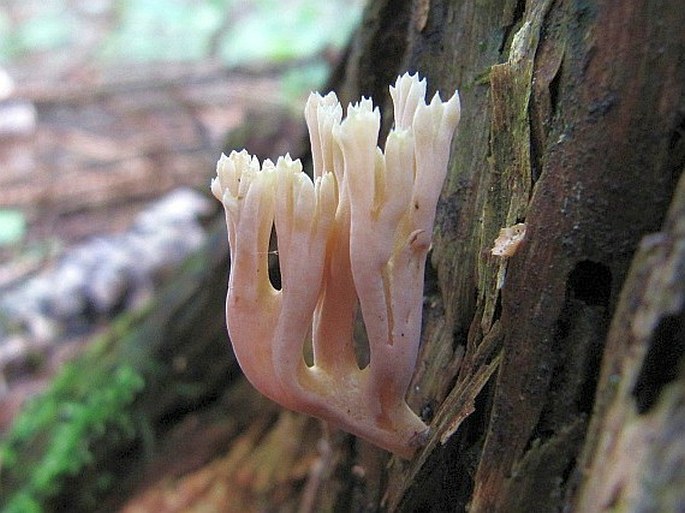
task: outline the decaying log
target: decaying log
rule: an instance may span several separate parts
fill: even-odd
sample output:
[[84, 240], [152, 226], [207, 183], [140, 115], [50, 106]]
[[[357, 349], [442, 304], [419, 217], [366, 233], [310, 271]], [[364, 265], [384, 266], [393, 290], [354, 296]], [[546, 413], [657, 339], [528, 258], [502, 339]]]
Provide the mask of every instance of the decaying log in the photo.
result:
[[[427, 273], [424, 343], [407, 401], [432, 425], [431, 439], [412, 461], [401, 461], [347, 436], [323, 437], [317, 455], [304, 451], [301, 461], [310, 465], [306, 474], [283, 457], [284, 467], [301, 477], [282, 489], [296, 498], [279, 499], [273, 490], [258, 497], [284, 511], [515, 512], [590, 511], [677, 511], [685, 505], [683, 390], [685, 248], [683, 171], [685, 164], [685, 12], [676, 0], [626, 2], [547, 0], [538, 2], [453, 0], [404, 2], [371, 1], [346, 64], [345, 81], [339, 89], [344, 100], [370, 93], [378, 104], [385, 105], [388, 78], [408, 69], [427, 76], [430, 90], [460, 89], [464, 114], [453, 146], [449, 175], [439, 207], [430, 269]], [[524, 222], [526, 235], [511, 257], [497, 257], [490, 251], [501, 228]], [[293, 422], [291, 435], [312, 448], [322, 435], [309, 424]], [[185, 320], [204, 313], [185, 306], [174, 311]], [[282, 428], [282, 419], [264, 430], [264, 440]], [[217, 462], [236, 447], [218, 453]]]
[[[411, 511], [475, 511], [556, 511], [575, 505], [576, 479], [585, 472], [580, 455], [593, 438], [585, 432], [595, 409], [594, 396], [601, 398], [614, 384], [597, 380], [601, 359], [611, 353], [604, 343], [634, 251], [642, 238], [659, 229], [683, 165], [683, 36], [678, 28], [683, 15], [676, 15], [663, 25], [660, 15], [645, 4], [617, 9], [604, 2], [581, 6], [568, 2], [506, 3], [500, 8], [467, 2], [452, 2], [441, 5], [447, 24], [429, 20], [424, 33], [415, 36], [412, 62], [420, 71], [462, 84], [465, 117], [454, 150], [454, 172], [448, 182], [434, 258], [447, 319], [451, 319], [451, 345], [465, 344], [465, 359], [496, 330], [503, 333], [502, 360], [496, 378], [480, 399], [481, 411], [468, 418], [447, 445], [427, 456], [420, 470], [398, 472], [399, 485], [389, 493], [389, 510]], [[517, 253], [507, 261], [498, 261], [487, 252], [500, 228], [525, 221], [527, 234]], [[674, 490], [682, 489], [682, 476], [672, 474], [662, 486]], [[669, 369], [683, 358], [678, 344], [664, 364]], [[462, 370], [456, 384], [474, 379]], [[590, 502], [576, 511], [601, 510]], [[654, 60], [658, 51], [673, 56], [669, 59]], [[490, 50], [493, 59], [487, 67], [481, 63]], [[672, 414], [670, 429], [681, 429]], [[475, 53], [473, 37], [484, 43]], [[657, 287], [656, 296], [667, 293]]]

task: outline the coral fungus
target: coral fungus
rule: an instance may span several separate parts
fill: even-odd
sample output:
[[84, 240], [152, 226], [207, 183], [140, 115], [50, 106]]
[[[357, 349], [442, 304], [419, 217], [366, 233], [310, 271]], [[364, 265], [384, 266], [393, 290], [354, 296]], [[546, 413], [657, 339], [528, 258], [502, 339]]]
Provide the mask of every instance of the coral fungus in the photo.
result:
[[[303, 171], [300, 162], [287, 156], [261, 164], [245, 151], [222, 155], [210, 189], [225, 207], [231, 262], [226, 312], [229, 335], [239, 363], [249, 381], [265, 395], [288, 408], [316, 416], [403, 457], [411, 456], [428, 428], [406, 403], [405, 395], [416, 364], [421, 328], [424, 265], [430, 245], [436, 205], [446, 174], [451, 141], [461, 113], [458, 93], [444, 103], [437, 93], [428, 105], [425, 101], [426, 81], [405, 73], [391, 89], [395, 124], [386, 141], [384, 152], [377, 147], [381, 115], [368, 98], [348, 107], [346, 118], [335, 94], [311, 94], [305, 109], [313, 157], [313, 181]], [[356, 309], [360, 308], [368, 337], [369, 363], [361, 369], [358, 363], [353, 338]], [[267, 256], [272, 227], [277, 235], [281, 288], [276, 290], [269, 278]], [[302, 351], [310, 339], [314, 363], [307, 364]]]

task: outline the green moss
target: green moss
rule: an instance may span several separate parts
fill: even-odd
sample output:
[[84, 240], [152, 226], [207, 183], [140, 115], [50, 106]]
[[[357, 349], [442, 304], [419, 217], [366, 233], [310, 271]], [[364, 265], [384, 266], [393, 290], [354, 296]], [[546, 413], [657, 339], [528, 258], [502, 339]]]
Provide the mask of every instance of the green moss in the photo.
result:
[[[194, 374], [170, 372], [175, 355], [191, 355], [225, 354], [223, 322], [199, 321], [192, 312], [200, 312], [207, 319], [222, 319], [225, 284], [215, 278], [218, 269], [226, 269], [224, 231], [212, 229], [212, 241], [205, 250], [190, 258], [162, 290], [144, 307], [121, 315], [74, 360], [63, 367], [51, 381], [45, 392], [25, 405], [0, 444], [0, 513], [69, 511], [74, 513], [95, 511], [129, 475], [137, 460], [153, 448], [155, 437], [154, 424], [166, 406], [184, 398], [177, 389], [180, 384], [197, 381], [205, 382], [210, 394], [223, 375], [214, 369], [224, 369], [230, 358], [215, 357], [215, 367], [198, 377]], [[195, 398], [202, 392], [198, 389], [180, 388], [183, 392]], [[223, 218], [217, 218], [216, 226], [224, 225]], [[199, 311], [197, 304], [206, 306]], [[198, 365], [194, 359], [189, 365]], [[188, 352], [190, 342], [194, 348]]]
[[0, 502], [3, 512], [40, 512], [49, 510], [46, 506], [60, 491], [64, 480], [81, 473], [94, 462], [93, 450], [103, 451], [125, 439], [132, 440], [137, 437], [132, 406], [137, 394], [144, 387], [143, 379], [132, 366], [121, 365], [106, 372], [96, 366], [68, 364], [55, 380], [49, 391], [29, 403], [15, 421], [8, 435], [0, 445]]

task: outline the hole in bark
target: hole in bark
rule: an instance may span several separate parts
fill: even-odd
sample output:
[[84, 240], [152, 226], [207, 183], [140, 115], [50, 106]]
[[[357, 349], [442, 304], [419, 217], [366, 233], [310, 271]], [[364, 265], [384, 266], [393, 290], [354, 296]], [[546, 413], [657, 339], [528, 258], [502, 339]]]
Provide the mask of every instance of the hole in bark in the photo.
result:
[[437, 269], [432, 264], [432, 249], [428, 251], [424, 273], [424, 298], [440, 294], [438, 274]]
[[587, 260], [579, 262], [570, 274], [567, 284], [568, 296], [570, 298], [578, 300], [588, 305], [603, 306], [608, 306], [611, 293], [611, 284], [612, 278], [610, 269], [606, 266], [600, 263]]
[[546, 99], [544, 94], [534, 94], [529, 105], [529, 111], [531, 132], [530, 143], [531, 165], [531, 171], [533, 184], [539, 179], [543, 168], [542, 155], [544, 155], [550, 128], [558, 113], [558, 106], [564, 62], [563, 57], [556, 71], [550, 82], [547, 85], [547, 92]]
[[524, 14], [525, 14], [526, 2], [525, 0], [518, 0], [513, 16], [513, 23], [517, 23], [523, 20]]
[[537, 442], [545, 441], [553, 437], [578, 420], [579, 416], [588, 416], [592, 413], [602, 353], [609, 321], [608, 308], [600, 306], [590, 306], [573, 299], [568, 299], [557, 324], [551, 352], [540, 365], [540, 379], [549, 380], [545, 403], [540, 413], [540, 418], [530, 437], [527, 450]]
[[646, 413], [657, 401], [662, 389], [677, 378], [685, 348], [685, 324], [682, 316], [671, 316], [663, 318], [655, 329], [633, 391], [639, 413]]
[[[519, 28], [525, 14], [525, 8], [526, 4], [525, 0], [518, 0], [512, 13], [510, 22], [505, 26], [503, 28], [502, 41], [499, 49], [499, 53], [502, 54], [509, 46], [513, 37], [513, 33]], [[507, 55], [503, 55], [503, 60], [506, 61], [508, 56], [508, 51]]]
[[529, 441], [529, 448], [537, 441], [544, 441], [557, 435], [561, 430], [577, 421], [579, 415], [591, 415], [593, 408], [601, 358], [609, 322], [609, 302], [611, 290], [611, 272], [607, 266], [593, 261], [583, 261], [578, 263], [568, 277], [565, 302], [555, 329], [551, 350], [540, 363], [540, 379], [550, 382], [545, 403], [540, 413], [540, 417]]
[[502, 296], [501, 291], [497, 293], [497, 295], [493, 315], [493, 323], [498, 320], [500, 319], [502, 311]]
[[[529, 145], [530, 149], [531, 179], [533, 184], [535, 184], [541, 175], [543, 166], [541, 156], [543, 152], [541, 140], [541, 136], [531, 136]], [[534, 129], [531, 133], [535, 134]], [[531, 123], [531, 128], [533, 127], [533, 123]]]
[[552, 80], [549, 84], [548, 88], [550, 105], [549, 119], [554, 118], [557, 112], [558, 106], [560, 86], [563, 64], [563, 60], [557, 71], [557, 72]]

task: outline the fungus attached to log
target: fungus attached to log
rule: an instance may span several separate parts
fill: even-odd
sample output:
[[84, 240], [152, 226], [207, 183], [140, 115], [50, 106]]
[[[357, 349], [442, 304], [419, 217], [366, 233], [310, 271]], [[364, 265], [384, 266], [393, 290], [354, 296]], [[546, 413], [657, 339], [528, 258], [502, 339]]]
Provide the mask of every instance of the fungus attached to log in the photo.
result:
[[[266, 396], [288, 408], [313, 415], [403, 457], [410, 457], [429, 428], [406, 404], [405, 395], [416, 364], [421, 328], [424, 265], [431, 239], [436, 206], [446, 174], [451, 141], [461, 113], [458, 93], [444, 103], [437, 93], [428, 105], [425, 101], [426, 82], [405, 73], [390, 90], [394, 105], [395, 128], [390, 132], [383, 152], [377, 146], [381, 115], [368, 98], [348, 107], [345, 120], [337, 96], [312, 93], [304, 109], [313, 154], [313, 182], [302, 170], [300, 162], [287, 156], [261, 164], [245, 151], [222, 155], [210, 189], [225, 207], [231, 262], [226, 312], [229, 335], [239, 363], [249, 381]], [[358, 366], [353, 337], [356, 308], [360, 307], [368, 337], [370, 361], [363, 369]], [[281, 289], [275, 289], [269, 278], [267, 256], [272, 227], [277, 234]], [[310, 336], [314, 363], [307, 365], [302, 351]]]

